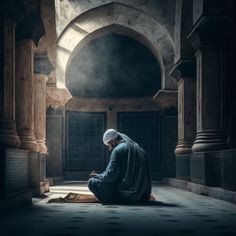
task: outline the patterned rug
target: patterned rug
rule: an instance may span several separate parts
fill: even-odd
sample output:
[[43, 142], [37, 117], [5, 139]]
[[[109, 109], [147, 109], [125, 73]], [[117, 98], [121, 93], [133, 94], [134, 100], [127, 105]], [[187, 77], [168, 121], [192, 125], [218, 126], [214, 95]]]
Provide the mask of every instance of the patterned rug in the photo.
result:
[[[86, 194], [79, 194], [70, 192], [70, 193], [65, 196], [64, 198], [61, 197], [57, 198], [51, 199], [46, 203], [100, 203], [100, 202], [94, 195]], [[156, 199], [152, 194], [149, 199], [146, 203], [155, 203], [156, 201]], [[138, 203], [133, 203], [136, 204]]]
[[47, 202], [50, 203], [97, 203], [99, 202], [94, 195], [84, 194], [80, 194], [69, 192], [71, 193], [67, 194], [63, 199], [62, 197], [51, 199]]

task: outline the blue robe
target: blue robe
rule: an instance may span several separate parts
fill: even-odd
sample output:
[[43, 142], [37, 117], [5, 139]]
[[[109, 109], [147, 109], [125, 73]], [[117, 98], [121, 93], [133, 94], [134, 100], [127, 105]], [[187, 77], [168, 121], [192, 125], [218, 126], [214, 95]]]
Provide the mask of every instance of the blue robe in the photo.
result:
[[119, 133], [123, 140], [113, 149], [111, 153], [110, 160], [104, 172], [95, 176], [90, 179], [89, 178], [88, 187], [100, 201], [105, 202], [138, 202], [148, 200], [151, 193], [151, 180], [148, 160], [145, 155], [145, 151], [135, 142], [127, 136], [123, 134]]

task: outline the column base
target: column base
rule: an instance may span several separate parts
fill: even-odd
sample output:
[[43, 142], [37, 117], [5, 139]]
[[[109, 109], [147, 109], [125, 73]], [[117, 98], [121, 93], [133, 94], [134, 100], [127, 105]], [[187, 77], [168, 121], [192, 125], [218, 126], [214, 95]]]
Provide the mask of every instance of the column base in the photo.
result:
[[224, 189], [236, 191], [236, 149], [228, 149], [230, 150], [226, 150], [222, 151], [222, 186]]
[[197, 133], [195, 142], [194, 143], [192, 147], [192, 152], [202, 152], [215, 151], [227, 149], [227, 147], [224, 134], [220, 132], [216, 132], [210, 131], [209, 132], [205, 131], [206, 132], [201, 132]]
[[205, 152], [193, 153], [191, 154], [190, 169], [191, 177], [191, 181], [195, 183], [211, 186], [221, 186], [221, 152], [219, 151], [214, 151], [210, 152]]
[[21, 141], [20, 149], [21, 147], [21, 149], [25, 149], [29, 150], [33, 152], [38, 152], [39, 150], [39, 146], [35, 139], [34, 135], [30, 132], [32, 131], [24, 130], [20, 130], [18, 131]]
[[41, 153], [45, 153], [46, 154], [48, 150], [45, 143], [45, 140], [36, 140], [37, 144], [38, 142], [39, 148], [39, 152]]
[[191, 144], [177, 144], [175, 151], [175, 154], [178, 155], [187, 154], [192, 153], [192, 149], [191, 151], [192, 145], [192, 141]]
[[176, 155], [176, 178], [179, 179], [186, 180], [190, 180], [190, 158], [191, 154], [184, 154], [180, 155]]
[[31, 191], [33, 197], [38, 197], [44, 195], [44, 193], [49, 192], [49, 183], [46, 179], [45, 181], [39, 182], [39, 185], [38, 186], [34, 186], [30, 187], [30, 191]]

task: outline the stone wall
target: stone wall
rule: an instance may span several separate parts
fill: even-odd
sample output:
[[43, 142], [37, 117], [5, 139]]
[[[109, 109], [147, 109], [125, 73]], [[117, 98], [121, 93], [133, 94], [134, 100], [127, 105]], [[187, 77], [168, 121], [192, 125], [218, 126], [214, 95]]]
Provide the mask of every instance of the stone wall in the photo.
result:
[[[137, 0], [118, 0], [116, 2], [122, 5], [128, 5], [139, 10], [147, 13], [153, 17], [156, 21], [160, 22], [160, 24], [165, 26], [170, 34], [173, 34], [174, 17], [175, 9], [175, 1], [171, 0], [165, 0], [157, 1], [153, 0], [149, 1]], [[57, 34], [60, 35], [63, 30], [67, 27], [69, 23], [79, 15], [83, 14], [91, 9], [100, 7], [101, 6], [106, 5], [113, 2], [112, 0], [103, 0], [89, 1], [85, 0], [79, 1], [73, 1], [65, 0], [61, 1], [59, 0], [55, 0], [56, 12], [56, 16]]]
[[162, 122], [161, 139], [162, 159], [162, 177], [176, 177], [176, 161], [175, 154], [174, 152], [177, 140], [177, 116], [173, 114], [172, 115], [164, 114], [162, 116]]
[[[65, 87], [65, 77], [66, 69], [73, 55], [81, 48], [93, 39], [110, 32], [114, 32], [131, 37], [147, 46], [156, 57], [161, 67], [162, 73], [162, 89], [176, 89], [176, 81], [172, 79], [169, 75], [174, 59], [174, 46], [173, 41], [175, 18], [175, 0], [161, 1], [155, 1], [129, 0], [130, 1], [119, 0], [114, 3], [110, 0], [86, 1], [50, 0], [48, 1], [41, 1], [41, 14], [45, 27], [46, 35], [40, 40], [38, 49], [43, 52], [47, 51], [50, 61], [55, 68], [48, 77], [49, 77], [47, 84], [51, 94], [49, 95], [51, 100], [55, 98], [56, 104], [50, 104], [53, 106], [62, 106], [66, 103], [62, 100], [71, 98]], [[59, 92], [55, 86], [62, 89]], [[64, 96], [66, 92], [68, 96]]]
[[[160, 131], [158, 138], [161, 142], [160, 151], [161, 165], [160, 169], [162, 173], [158, 173], [159, 178], [162, 176], [171, 177], [175, 176], [175, 161], [174, 150], [176, 143], [177, 124], [176, 123], [176, 111], [171, 113], [163, 110], [164, 102], [161, 110], [158, 105], [153, 99], [152, 97], [138, 98], [104, 99], [97, 99], [93, 98], [87, 99], [82, 99], [74, 96], [66, 105], [64, 109], [56, 108], [48, 108], [47, 115], [47, 145], [49, 154], [47, 158], [47, 177], [53, 177], [54, 180], [65, 177], [71, 179], [77, 179], [84, 178], [84, 174], [82, 172], [66, 170], [65, 166], [66, 150], [66, 126], [67, 128], [66, 119], [66, 112], [70, 112], [74, 111], [81, 112], [101, 112], [106, 113], [106, 128], [118, 128], [118, 113], [127, 112], [151, 112], [155, 111], [160, 112], [161, 116]], [[168, 109], [168, 111], [172, 109], [176, 110], [173, 107]], [[168, 101], [165, 106], [168, 106]]]
[[131, 112], [152, 111], [158, 111], [159, 109], [157, 105], [153, 100], [152, 97], [141, 98], [117, 99], [82, 99], [75, 97], [73, 97], [66, 105], [66, 111], [70, 111], [91, 112], [106, 112], [107, 114], [107, 128], [117, 128], [117, 112]]

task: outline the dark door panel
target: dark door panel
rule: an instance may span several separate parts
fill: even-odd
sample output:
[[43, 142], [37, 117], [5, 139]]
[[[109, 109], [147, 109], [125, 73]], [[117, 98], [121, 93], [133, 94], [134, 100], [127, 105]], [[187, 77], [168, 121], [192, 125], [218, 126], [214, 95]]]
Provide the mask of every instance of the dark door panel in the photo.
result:
[[159, 180], [161, 177], [162, 165], [161, 161], [160, 148], [160, 117], [159, 112], [119, 112], [118, 115], [118, 130], [126, 134], [131, 138], [137, 142], [141, 146], [145, 149], [147, 157], [149, 158], [151, 172], [153, 180]]
[[105, 151], [104, 146], [102, 142], [102, 136], [104, 132], [106, 125], [106, 113], [80, 112], [74, 112], [68, 111], [66, 115], [67, 138], [66, 143], [66, 154], [67, 152], [65, 164], [66, 171], [89, 172], [94, 169], [99, 170], [104, 169], [105, 161]]

